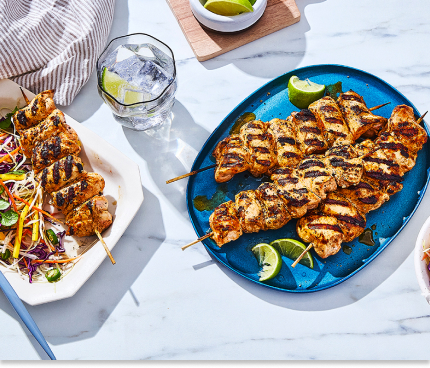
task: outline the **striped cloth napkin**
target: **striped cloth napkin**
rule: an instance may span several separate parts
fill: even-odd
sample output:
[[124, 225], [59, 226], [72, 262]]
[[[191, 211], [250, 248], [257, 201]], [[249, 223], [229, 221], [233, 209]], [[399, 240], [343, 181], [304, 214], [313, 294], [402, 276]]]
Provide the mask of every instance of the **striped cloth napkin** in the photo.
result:
[[1, 16], [0, 29], [0, 79], [9, 78], [35, 93], [50, 89], [56, 89], [55, 102], [61, 105], [69, 105], [82, 87], [88, 80], [95, 66], [97, 58], [103, 50], [109, 33], [113, 17], [115, 0], [0, 0], [0, 12]]

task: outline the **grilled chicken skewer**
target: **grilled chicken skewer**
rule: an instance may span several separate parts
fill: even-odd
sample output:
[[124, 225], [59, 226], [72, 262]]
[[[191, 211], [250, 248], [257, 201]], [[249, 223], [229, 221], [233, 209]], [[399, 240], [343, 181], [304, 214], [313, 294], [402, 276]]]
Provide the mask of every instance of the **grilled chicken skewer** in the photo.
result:
[[[220, 141], [214, 150], [213, 155], [216, 159], [215, 180], [219, 182], [226, 182], [239, 172], [249, 171], [255, 176], [267, 174], [275, 167], [295, 167], [303, 156], [326, 151], [329, 147], [353, 143], [360, 135], [353, 137], [349, 130], [349, 120], [345, 121], [340, 109], [334, 100], [327, 96], [308, 106], [311, 111], [307, 109], [292, 113], [286, 120], [274, 119], [267, 123], [259, 121], [252, 121], [242, 126], [239, 135], [231, 135]], [[209, 166], [167, 181], [169, 183], [187, 177], [214, 167], [214, 165]], [[365, 105], [363, 100], [363, 105], [367, 111], [367, 115], [386, 122], [384, 118], [371, 114]], [[374, 107], [379, 108], [387, 104]], [[344, 103], [348, 105], [350, 101]]]

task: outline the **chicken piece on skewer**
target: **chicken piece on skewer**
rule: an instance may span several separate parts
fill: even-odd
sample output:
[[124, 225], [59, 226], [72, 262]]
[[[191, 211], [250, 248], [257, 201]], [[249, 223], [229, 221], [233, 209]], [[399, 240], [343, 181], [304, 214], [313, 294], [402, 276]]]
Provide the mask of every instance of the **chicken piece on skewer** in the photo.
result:
[[358, 157], [356, 153], [350, 145], [340, 146], [333, 147], [327, 151], [326, 151], [324, 160], [327, 166], [331, 171], [332, 176], [334, 177], [338, 186], [344, 188], [358, 183], [363, 173], [363, 164], [362, 159]]
[[404, 105], [400, 105], [395, 107], [384, 131], [385, 132], [389, 133], [397, 139], [412, 152], [416, 153], [423, 148], [421, 147], [426, 143], [428, 138], [425, 129], [416, 123], [412, 107]]
[[360, 213], [356, 207], [346, 198], [335, 192], [327, 194], [327, 197], [314, 212], [318, 214], [332, 216], [336, 218], [341, 229], [344, 235], [343, 241], [347, 242], [351, 241], [361, 234], [364, 230], [366, 225], [366, 219], [364, 214]]
[[63, 187], [76, 181], [82, 176], [86, 174], [83, 168], [83, 164], [80, 158], [75, 156], [68, 156], [61, 159], [50, 166], [44, 169], [40, 173], [36, 175], [36, 181], [41, 184], [42, 188], [47, 192], [50, 193], [57, 191]]
[[80, 142], [70, 139], [68, 135], [64, 133], [60, 133], [59, 135], [50, 137], [48, 140], [41, 142], [33, 149], [33, 153], [31, 158], [32, 162], [33, 168], [36, 173], [52, 164], [62, 158], [71, 155], [78, 156], [81, 150], [81, 146]]
[[387, 122], [387, 119], [373, 114], [368, 108], [365, 103], [363, 97], [351, 90], [341, 94], [337, 100], [337, 102], [348, 126], [354, 141], [361, 137], [372, 138], [384, 127]]
[[338, 106], [334, 100], [331, 97], [327, 96], [320, 99], [309, 105], [309, 109], [323, 126], [326, 134], [326, 139], [330, 147], [340, 145], [346, 145], [354, 142], [353, 138]]
[[215, 180], [219, 183], [228, 181], [235, 175], [241, 172], [243, 172], [249, 169], [250, 154], [248, 149], [244, 145], [244, 143], [238, 135], [232, 135], [219, 142], [212, 155], [216, 158], [217, 166], [215, 170]]
[[276, 166], [277, 162], [275, 150], [275, 143], [272, 135], [268, 131], [269, 123], [258, 120], [254, 120], [243, 125], [240, 130], [240, 136], [245, 145], [249, 150], [250, 153], [249, 170], [252, 175], [257, 177], [270, 172], [271, 169]]
[[58, 191], [51, 193], [53, 200], [53, 205], [62, 211], [62, 213], [66, 215], [76, 207], [96, 195], [101, 193], [103, 191], [105, 184], [103, 177], [96, 173], [88, 173], [82, 177], [81, 180], [69, 186], [65, 187]]
[[297, 232], [300, 238], [306, 242], [314, 244], [312, 245], [317, 254], [322, 258], [326, 258], [337, 253], [341, 249], [341, 245], [344, 238], [343, 232], [337, 220], [334, 216], [312, 214], [304, 217], [298, 220], [296, 227]]
[[94, 196], [94, 197], [72, 210], [66, 217], [66, 224], [69, 228], [67, 231], [67, 235], [81, 237], [94, 235], [96, 230], [100, 233], [110, 226], [112, 223], [112, 216], [108, 211], [108, 200], [103, 196]]
[[331, 170], [328, 168], [323, 159], [323, 156], [313, 155], [315, 156], [309, 156], [302, 160], [298, 167], [300, 178], [303, 184], [303, 186], [315, 194], [322, 199], [326, 198], [326, 193], [336, 190], [337, 186], [335, 178], [331, 174]]
[[270, 183], [264, 183], [260, 185], [256, 191], [256, 196], [260, 201], [263, 211], [264, 215], [265, 229], [278, 229], [285, 225], [291, 218], [283, 200], [279, 197], [278, 193], [277, 188], [274, 184]]
[[306, 156], [315, 153], [323, 152], [327, 149], [328, 145], [325, 138], [324, 130], [324, 126], [317, 119], [310, 110], [305, 109], [298, 112], [294, 112], [291, 114], [293, 123], [296, 127], [296, 131], [297, 139], [300, 144], [300, 150], [302, 154]]
[[47, 90], [35, 96], [33, 100], [29, 104], [23, 108], [17, 111], [13, 116], [13, 121], [15, 128], [19, 133], [22, 130], [27, 129], [38, 124], [48, 116], [56, 107], [53, 99], [54, 95], [54, 90]]
[[352, 186], [348, 188], [340, 189], [337, 192], [341, 195], [349, 200], [361, 213], [365, 214], [369, 212], [377, 209], [384, 203], [390, 199], [390, 197], [384, 189], [380, 189], [380, 183], [376, 180], [363, 176], [358, 184]]
[[257, 232], [261, 230], [266, 230], [263, 207], [259, 200], [257, 196], [256, 191], [252, 190], [247, 190], [239, 193], [235, 196], [235, 200], [237, 212], [242, 230], [246, 233], [250, 233]]
[[60, 133], [64, 133], [72, 140], [79, 142], [79, 138], [75, 131], [66, 123], [64, 114], [60, 110], [56, 109], [42, 122], [38, 125], [20, 132], [20, 139], [23, 150], [26, 157], [30, 158], [34, 148], [39, 142], [43, 142], [47, 140], [52, 136], [56, 136]]
[[292, 116], [289, 116], [285, 121], [277, 118], [273, 119], [269, 122], [269, 131], [272, 135], [276, 144], [277, 160], [277, 165], [280, 167], [296, 167], [302, 158], [302, 154], [300, 150], [300, 146], [296, 136], [296, 129], [295, 129]]
[[239, 238], [242, 234], [242, 230], [239, 218], [237, 212], [235, 203], [233, 201], [229, 201], [222, 204], [215, 208], [214, 212], [210, 215], [209, 220], [209, 224], [211, 228], [213, 233], [212, 238], [216, 243], [220, 247], [225, 244], [229, 242], [233, 241]]

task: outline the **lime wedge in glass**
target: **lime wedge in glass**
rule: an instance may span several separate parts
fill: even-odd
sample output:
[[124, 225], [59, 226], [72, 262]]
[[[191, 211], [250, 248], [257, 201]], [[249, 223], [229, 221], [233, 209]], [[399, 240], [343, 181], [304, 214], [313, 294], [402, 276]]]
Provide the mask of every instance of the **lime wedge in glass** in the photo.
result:
[[249, 12], [253, 12], [253, 8], [249, 0], [209, 0], [205, 3], [204, 7], [208, 10], [216, 14], [224, 16], [234, 16], [242, 13]]
[[268, 244], [262, 243], [253, 247], [252, 250], [260, 266], [262, 266], [262, 269], [259, 273], [260, 281], [265, 281], [274, 278], [279, 272], [281, 268], [282, 264], [282, 259], [278, 251], [272, 246]]
[[119, 101], [124, 97], [123, 104], [131, 104], [135, 103], [142, 102], [144, 97], [142, 92], [136, 91], [137, 87], [132, 85], [114, 73], [109, 71], [107, 68], [104, 68], [102, 75], [102, 83], [103, 89]]
[[[270, 243], [270, 245], [277, 249], [282, 256], [285, 256], [295, 261], [306, 248], [304, 244], [296, 240], [292, 239], [279, 239]], [[308, 267], [312, 269], [314, 264], [312, 256], [308, 251], [304, 256], [299, 263]]]
[[297, 76], [292, 76], [289, 81], [288, 86], [288, 94], [290, 102], [297, 107], [301, 109], [305, 109], [313, 102], [323, 97], [325, 90], [325, 85], [316, 84], [308, 79], [304, 80], [300, 80]]

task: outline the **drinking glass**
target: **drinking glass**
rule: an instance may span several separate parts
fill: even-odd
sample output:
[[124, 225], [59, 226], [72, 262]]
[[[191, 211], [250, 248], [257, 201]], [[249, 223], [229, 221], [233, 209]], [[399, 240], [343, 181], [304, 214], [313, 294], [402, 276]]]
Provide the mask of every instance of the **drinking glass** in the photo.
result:
[[171, 118], [171, 112], [175, 99], [177, 84], [176, 69], [174, 55], [169, 46], [152, 36], [142, 33], [135, 33], [129, 35], [118, 37], [112, 40], [97, 60], [98, 91], [104, 102], [110, 107], [118, 122], [127, 127], [136, 130], [145, 130], [159, 125]]

